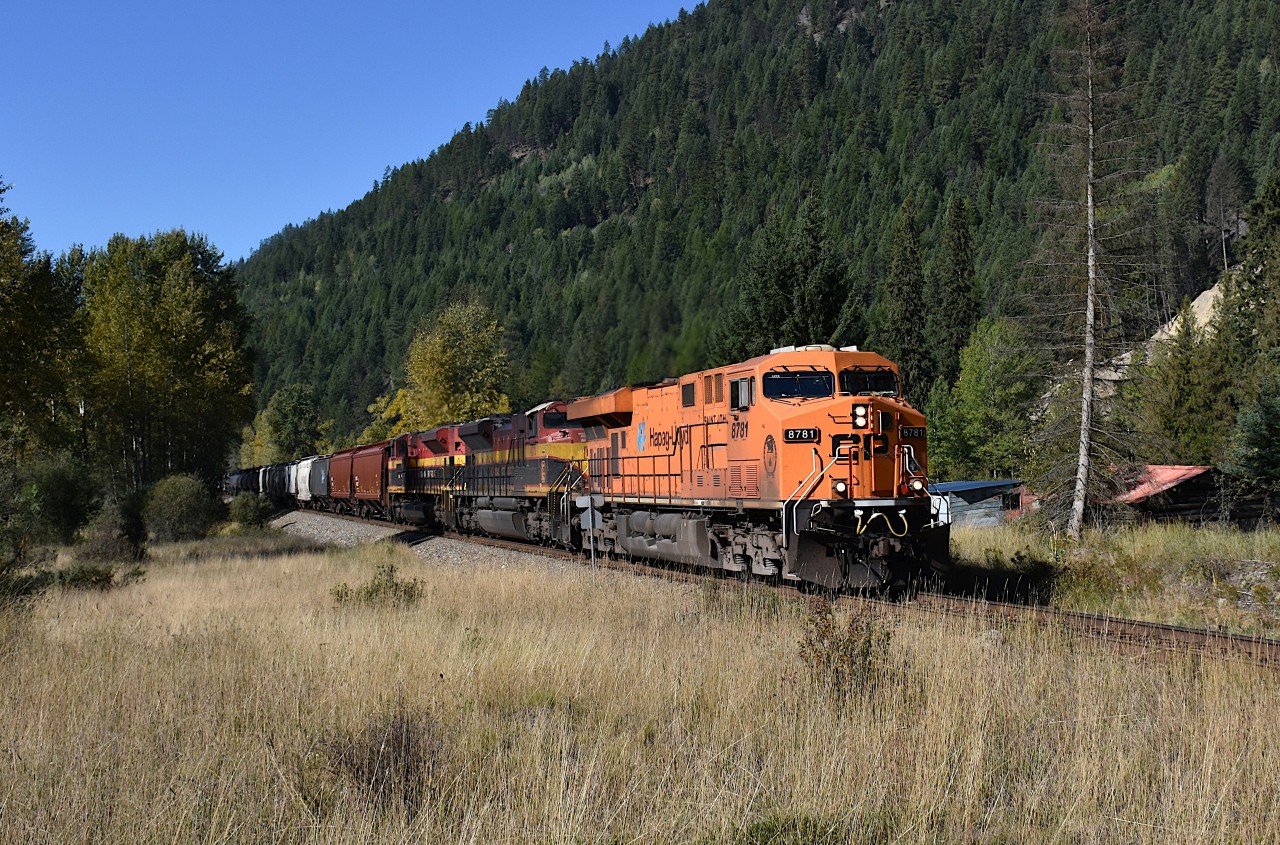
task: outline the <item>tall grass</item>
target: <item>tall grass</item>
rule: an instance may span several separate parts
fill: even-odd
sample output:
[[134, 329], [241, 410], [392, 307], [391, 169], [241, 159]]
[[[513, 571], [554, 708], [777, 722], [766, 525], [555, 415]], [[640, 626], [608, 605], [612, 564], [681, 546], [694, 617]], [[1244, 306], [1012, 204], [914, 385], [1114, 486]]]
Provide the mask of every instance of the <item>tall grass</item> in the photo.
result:
[[[825, 622], [801, 606], [756, 597], [728, 584], [691, 588], [582, 569], [554, 571], [538, 567], [432, 566], [402, 548], [384, 545], [351, 552], [155, 563], [144, 582], [107, 593], [54, 593], [31, 611], [1, 617], [0, 841], [29, 842], [841, 842], [1280, 842], [1280, 684], [1273, 672], [1185, 657], [1121, 658], [1035, 628], [986, 629], [971, 623]], [[807, 632], [845, 631], [880, 630], [854, 695], [800, 655]], [[387, 566], [422, 585], [413, 605], [334, 604], [332, 586], [363, 583]]]
[[1244, 532], [1228, 527], [1207, 526], [1196, 528], [1181, 524], [1127, 526], [1103, 532], [1091, 532], [1078, 544], [1027, 524], [1013, 523], [991, 529], [955, 528], [951, 536], [954, 556], [977, 571], [1010, 572], [1037, 570], [1047, 573], [1052, 582], [1045, 591], [1055, 605], [1146, 619], [1280, 636], [1280, 530]]

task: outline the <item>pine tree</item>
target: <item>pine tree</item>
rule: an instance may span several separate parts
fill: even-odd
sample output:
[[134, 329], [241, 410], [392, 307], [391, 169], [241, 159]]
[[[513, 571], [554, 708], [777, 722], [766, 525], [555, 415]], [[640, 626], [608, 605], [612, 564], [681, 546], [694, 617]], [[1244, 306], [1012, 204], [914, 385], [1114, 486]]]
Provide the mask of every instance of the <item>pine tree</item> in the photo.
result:
[[[1088, 502], [1111, 494], [1108, 473], [1121, 468], [1133, 446], [1121, 442], [1125, 434], [1111, 423], [1118, 417], [1100, 401], [1102, 369], [1138, 337], [1150, 336], [1155, 309], [1136, 317], [1134, 284], [1145, 279], [1135, 234], [1144, 226], [1142, 194], [1135, 186], [1133, 151], [1137, 134], [1128, 105], [1134, 92], [1120, 85], [1123, 56], [1117, 48], [1115, 13], [1119, 4], [1106, 0], [1071, 0], [1061, 22], [1062, 48], [1054, 53], [1055, 64], [1063, 93], [1056, 98], [1054, 116], [1046, 130], [1056, 143], [1049, 146], [1059, 181], [1059, 193], [1042, 236], [1040, 265], [1046, 273], [1036, 293], [1035, 320], [1041, 344], [1058, 355], [1058, 381], [1039, 432], [1043, 475], [1037, 482], [1050, 506], [1066, 502], [1067, 532], [1077, 540], [1083, 533]], [[1066, 412], [1066, 389], [1074, 390], [1076, 412]], [[1075, 459], [1064, 462], [1068, 438]]]
[[714, 343], [717, 361], [722, 364], [746, 360], [782, 345], [783, 331], [791, 312], [791, 296], [786, 284], [791, 275], [790, 262], [784, 237], [778, 225], [774, 224], [760, 231], [747, 263], [745, 274], [738, 288], [738, 300], [729, 307], [727, 317], [718, 330]]
[[1263, 380], [1261, 389], [1255, 401], [1241, 411], [1231, 435], [1230, 445], [1224, 466], [1227, 472], [1244, 482], [1247, 487], [1273, 496], [1280, 495], [1280, 439], [1280, 348], [1275, 348], [1266, 358], [1267, 375]]
[[968, 208], [963, 199], [955, 199], [949, 205], [944, 221], [941, 254], [931, 288], [934, 292], [928, 299], [927, 337], [933, 351], [935, 371], [948, 385], [955, 383], [960, 367], [960, 353], [967, 343], [979, 317], [972, 240]]
[[880, 292], [880, 300], [876, 315], [873, 349], [898, 364], [902, 378], [904, 394], [915, 401], [923, 403], [933, 382], [933, 363], [924, 339], [925, 309], [925, 288], [913, 203], [908, 199], [901, 205], [894, 239], [890, 272]]
[[791, 308], [782, 332], [790, 342], [800, 345], [830, 343], [836, 330], [840, 310], [838, 304], [845, 300], [847, 269], [835, 248], [826, 226], [826, 217], [812, 196], [805, 202], [793, 227], [787, 251], [790, 264], [786, 283], [792, 292]]
[[780, 346], [831, 343], [835, 338], [841, 312], [840, 304], [846, 299], [848, 267], [835, 247], [817, 197], [811, 197], [802, 204], [797, 218], [787, 230], [778, 218], [761, 232], [747, 264], [747, 270], [736, 301], [713, 341], [719, 362], [725, 363], [744, 360]]
[[1136, 379], [1136, 391], [1140, 398], [1137, 411], [1137, 429], [1161, 447], [1148, 455], [1152, 462], [1203, 465], [1215, 465], [1221, 456], [1234, 413], [1225, 394], [1231, 380], [1231, 373], [1208, 355], [1208, 344], [1197, 324], [1190, 301], [1185, 301], [1178, 314], [1172, 336], [1157, 345], [1148, 364]]

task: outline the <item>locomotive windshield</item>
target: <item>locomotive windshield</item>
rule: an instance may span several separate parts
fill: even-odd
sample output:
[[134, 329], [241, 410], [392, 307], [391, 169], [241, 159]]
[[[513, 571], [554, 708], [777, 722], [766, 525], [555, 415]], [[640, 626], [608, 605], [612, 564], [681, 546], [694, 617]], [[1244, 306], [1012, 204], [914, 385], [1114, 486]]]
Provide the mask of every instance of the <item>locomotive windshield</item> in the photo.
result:
[[569, 423], [566, 412], [558, 412], [548, 411], [543, 416], [543, 426], [545, 429], [573, 427], [574, 428], [581, 426], [577, 423]]
[[898, 395], [899, 391], [897, 376], [892, 370], [886, 369], [865, 370], [861, 369], [845, 369], [840, 374], [840, 385], [842, 393], [858, 395], [873, 395], [894, 396]]
[[765, 373], [763, 377], [763, 392], [766, 397], [772, 399], [799, 398], [823, 398], [832, 396], [834, 387], [834, 376], [828, 371], [820, 370], [810, 371], [776, 371]]

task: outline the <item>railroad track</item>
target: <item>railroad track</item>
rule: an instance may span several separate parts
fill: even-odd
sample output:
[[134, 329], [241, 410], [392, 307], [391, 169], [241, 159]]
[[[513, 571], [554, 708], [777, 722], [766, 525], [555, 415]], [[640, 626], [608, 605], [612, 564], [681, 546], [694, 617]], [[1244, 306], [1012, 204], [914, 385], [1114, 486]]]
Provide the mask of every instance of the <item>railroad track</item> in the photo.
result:
[[[920, 614], [983, 620], [992, 624], [1033, 623], [1062, 630], [1085, 639], [1101, 642], [1126, 652], [1177, 654], [1195, 653], [1271, 667], [1280, 667], [1280, 640], [1026, 604], [1018, 604], [930, 592], [917, 592], [904, 602], [860, 596], [836, 596], [837, 604], [870, 608], [895, 617]], [[631, 561], [615, 560], [598, 553], [595, 563], [602, 569], [649, 576], [675, 582], [700, 583], [709, 575]], [[537, 546], [506, 540], [447, 532], [443, 536], [474, 544], [542, 555], [586, 564], [587, 555], [565, 549]], [[801, 601], [809, 595], [794, 586], [743, 580], [744, 586], [779, 593]], [[400, 536], [410, 542], [438, 534], [405, 529]], [[340, 518], [384, 526], [388, 523], [354, 517], [328, 514]]]
[[929, 593], [916, 595], [911, 603], [916, 609], [933, 614], [985, 619], [992, 622], [1009, 621], [1031, 621], [1048, 626], [1056, 627], [1082, 637], [1111, 644], [1125, 651], [1181, 653], [1197, 653], [1273, 667], [1280, 666], [1280, 640], [1075, 611], [1032, 605], [1023, 605]]

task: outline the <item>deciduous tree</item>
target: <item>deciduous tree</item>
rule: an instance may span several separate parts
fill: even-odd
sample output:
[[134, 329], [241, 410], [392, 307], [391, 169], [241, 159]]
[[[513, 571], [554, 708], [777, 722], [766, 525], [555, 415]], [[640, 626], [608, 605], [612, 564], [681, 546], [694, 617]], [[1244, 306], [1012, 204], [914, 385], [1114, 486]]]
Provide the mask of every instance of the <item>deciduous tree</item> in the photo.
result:
[[30, 234], [29, 222], [12, 215], [2, 204], [8, 186], [0, 180], [0, 339], [0, 423], [6, 436], [15, 437], [24, 448], [53, 444], [67, 431], [70, 406], [70, 386], [77, 369], [80, 323], [76, 316], [80, 298], [79, 277], [73, 273], [56, 272], [49, 254], [37, 251]]
[[208, 480], [220, 477], [226, 452], [251, 412], [249, 361], [243, 345], [247, 319], [239, 302], [234, 271], [222, 263], [222, 255], [203, 237], [176, 230], [134, 239], [117, 234], [104, 249], [90, 252], [85, 269], [86, 346], [93, 366], [86, 393], [92, 440], [118, 488], [135, 489], [169, 474], [193, 472]]
[[[980, 322], [961, 354], [959, 376], [945, 403], [930, 402], [938, 414], [930, 419], [930, 468], [935, 475], [951, 478], [1011, 477], [1021, 472], [1027, 463], [1027, 436], [1030, 425], [1026, 409], [1034, 402], [1040, 386], [1035, 358], [1027, 353], [1028, 341], [1019, 325], [1011, 321], [987, 318]], [[940, 380], [937, 389], [948, 390]]]
[[509, 400], [501, 390], [508, 377], [509, 363], [503, 341], [504, 330], [488, 308], [478, 303], [461, 303], [447, 307], [433, 322], [420, 327], [410, 348], [406, 364], [406, 373], [409, 384], [408, 415], [414, 426], [428, 428], [450, 422], [460, 422], [511, 410]]
[[321, 421], [313, 389], [306, 385], [291, 385], [274, 394], [266, 408], [266, 420], [281, 461], [295, 460], [315, 453], [321, 434]]
[[410, 401], [408, 389], [400, 388], [393, 394], [385, 394], [378, 397], [367, 407], [367, 411], [374, 419], [362, 430], [357, 439], [361, 443], [372, 443], [387, 439], [412, 430], [410, 418]]

